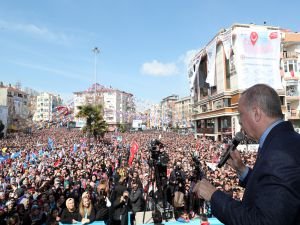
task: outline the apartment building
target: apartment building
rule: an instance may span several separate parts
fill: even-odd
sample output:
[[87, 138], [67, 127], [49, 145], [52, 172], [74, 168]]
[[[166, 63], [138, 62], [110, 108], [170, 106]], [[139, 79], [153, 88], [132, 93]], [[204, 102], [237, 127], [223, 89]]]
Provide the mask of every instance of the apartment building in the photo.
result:
[[60, 96], [58, 95], [53, 94], [45, 92], [41, 92], [36, 98], [36, 110], [33, 116], [33, 121], [36, 122], [43, 122], [54, 121], [57, 119], [56, 117], [55, 110], [56, 112], [56, 107], [62, 104], [62, 100]]
[[219, 31], [206, 46], [197, 53], [190, 63], [188, 74], [192, 99], [193, 109], [192, 121], [194, 121], [196, 128], [196, 135], [202, 135], [209, 136], [214, 139], [222, 140], [226, 136], [234, 136], [240, 129], [237, 107], [239, 98], [242, 91], [251, 86], [258, 83], [265, 83], [271, 86], [277, 90], [282, 102], [282, 107], [286, 120], [291, 120], [296, 129], [300, 127], [299, 108], [299, 71], [300, 34], [276, 27], [270, 26], [263, 26], [251, 24], [234, 24], [230, 28]]
[[161, 105], [159, 104], [153, 104], [148, 111], [148, 115], [149, 125], [146, 126], [150, 128], [153, 129], [157, 129], [161, 127]]
[[173, 126], [175, 128], [177, 128], [184, 132], [191, 131], [193, 130], [192, 113], [192, 109], [191, 98], [192, 97], [188, 96], [175, 101], [174, 111]]
[[[27, 94], [21, 90], [15, 87], [14, 87], [10, 84], [6, 87], [1, 81], [0, 86], [0, 106], [2, 106], [2, 117], [8, 119], [3, 119], [8, 121], [3, 121], [3, 122], [6, 126], [5, 131], [7, 130], [16, 131], [25, 128], [27, 120], [29, 115], [28, 100], [28, 94]], [[7, 115], [3, 115], [6, 114], [7, 112]]]
[[[89, 104], [101, 104], [103, 107], [103, 119], [107, 122], [109, 126], [109, 130], [114, 130], [118, 125], [122, 124], [127, 125], [132, 123], [133, 116], [135, 111], [135, 107], [133, 99], [133, 95], [120, 90], [111, 88], [107, 88], [101, 85], [97, 84], [92, 84], [94, 85], [85, 91], [78, 92], [74, 92], [74, 115], [78, 114], [78, 106]], [[82, 119], [74, 117], [78, 127], [79, 126], [83, 126], [85, 122]]]
[[179, 96], [174, 94], [169, 96], [168, 96], [163, 99], [160, 104], [161, 106], [161, 128], [164, 130], [173, 127], [174, 123], [175, 102], [178, 101], [179, 97]]

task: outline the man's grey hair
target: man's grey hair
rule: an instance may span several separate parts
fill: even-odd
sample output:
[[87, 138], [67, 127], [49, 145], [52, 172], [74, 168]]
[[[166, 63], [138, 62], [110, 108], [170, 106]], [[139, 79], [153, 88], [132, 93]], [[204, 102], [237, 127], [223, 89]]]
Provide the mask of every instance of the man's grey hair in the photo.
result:
[[268, 117], [274, 118], [278, 118], [283, 119], [283, 114], [281, 108], [281, 103], [280, 98], [276, 91], [271, 87], [265, 84], [257, 84], [245, 90], [242, 94], [243, 100], [246, 106], [246, 107], [250, 108], [254, 106], [256, 106], [260, 108]]

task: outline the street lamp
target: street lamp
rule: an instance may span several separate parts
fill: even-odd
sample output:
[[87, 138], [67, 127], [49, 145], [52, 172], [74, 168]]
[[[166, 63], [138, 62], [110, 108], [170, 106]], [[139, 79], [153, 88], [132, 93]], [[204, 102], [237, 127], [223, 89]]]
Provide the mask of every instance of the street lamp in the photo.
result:
[[94, 95], [94, 103], [96, 106], [96, 101], [97, 85], [97, 53], [98, 55], [100, 53], [100, 49], [98, 47], [94, 47], [92, 51], [94, 52], [94, 72], [95, 80]]

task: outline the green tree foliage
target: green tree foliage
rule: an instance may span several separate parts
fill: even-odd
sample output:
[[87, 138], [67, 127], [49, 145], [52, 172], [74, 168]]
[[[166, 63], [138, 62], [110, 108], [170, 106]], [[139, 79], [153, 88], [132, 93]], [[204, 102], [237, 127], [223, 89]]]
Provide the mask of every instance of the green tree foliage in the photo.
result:
[[123, 133], [126, 132], [126, 125], [125, 124], [121, 124], [118, 126], [119, 132]]
[[92, 134], [93, 135], [95, 139], [102, 138], [106, 132], [108, 127], [107, 123], [106, 122], [103, 118], [103, 109], [102, 105], [85, 105], [81, 106], [78, 106], [79, 111], [76, 117], [81, 118], [85, 118], [86, 120], [86, 124], [83, 128], [83, 132], [86, 133], [90, 138]]

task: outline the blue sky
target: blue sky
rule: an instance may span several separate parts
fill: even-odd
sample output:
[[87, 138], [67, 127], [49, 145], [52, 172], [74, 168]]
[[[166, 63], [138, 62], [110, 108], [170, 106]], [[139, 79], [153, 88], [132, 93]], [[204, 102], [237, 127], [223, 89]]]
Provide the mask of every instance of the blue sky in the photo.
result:
[[97, 56], [97, 82], [105, 86], [109, 86], [135, 94], [137, 104], [157, 103], [163, 98], [172, 94], [178, 94], [181, 98], [189, 94], [186, 63], [193, 54], [207, 44], [221, 28], [228, 28], [234, 23], [250, 23], [261, 24], [265, 21], [270, 25], [288, 28], [294, 31], [300, 31], [300, 22], [299, 15], [300, 1], [293, 0], [284, 2], [277, 0], [269, 1], [193, 0], [115, 0], [51, 0], [46, 1], [20, 0], [18, 1], [0, 1], [0, 81], [14, 84], [18, 81], [25, 87], [61, 94], [65, 99], [69, 99], [73, 91], [84, 91], [95, 81], [94, 74], [94, 54], [91, 50], [96, 46], [102, 51]]

